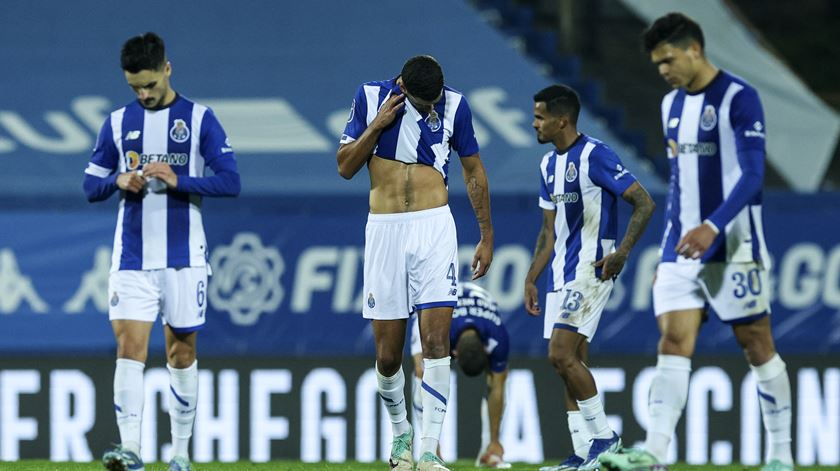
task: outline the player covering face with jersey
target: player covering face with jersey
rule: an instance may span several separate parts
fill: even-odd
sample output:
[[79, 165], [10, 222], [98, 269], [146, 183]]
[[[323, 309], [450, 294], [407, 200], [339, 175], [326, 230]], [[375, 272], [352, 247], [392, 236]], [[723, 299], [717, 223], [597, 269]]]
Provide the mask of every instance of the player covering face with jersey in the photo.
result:
[[364, 291], [363, 317], [371, 320], [376, 346], [376, 364], [379, 392], [389, 413], [394, 433], [390, 461], [391, 469], [410, 471], [414, 468], [412, 453], [413, 430], [408, 422], [403, 391], [405, 380], [401, 366], [407, 319], [414, 312], [419, 317], [424, 370], [422, 384], [424, 411], [418, 470], [447, 470], [436, 452], [448, 400], [450, 359], [449, 333], [452, 311], [456, 304], [459, 274], [458, 245], [454, 221], [448, 206], [447, 186], [450, 154], [453, 150], [458, 153], [470, 199], [481, 233], [472, 264], [473, 278], [483, 277], [492, 262], [493, 231], [490, 219], [487, 179], [479, 154], [468, 103], [462, 94], [444, 85], [443, 72], [437, 61], [429, 56], [415, 56], [406, 61], [399, 75], [393, 79], [363, 83], [357, 90], [336, 157], [340, 176], [349, 179], [367, 165], [370, 179], [369, 213], [365, 232]]

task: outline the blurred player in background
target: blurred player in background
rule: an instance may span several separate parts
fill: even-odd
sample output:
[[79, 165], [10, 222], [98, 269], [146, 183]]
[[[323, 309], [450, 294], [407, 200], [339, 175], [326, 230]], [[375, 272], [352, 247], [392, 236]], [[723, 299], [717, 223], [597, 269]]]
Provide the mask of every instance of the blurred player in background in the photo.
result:
[[[543, 469], [548, 471], [599, 469], [598, 455], [616, 450], [622, 445], [619, 436], [609, 427], [594, 379], [586, 363], [587, 342], [591, 341], [611, 292], [615, 278], [621, 271], [632, 249], [644, 231], [655, 206], [649, 194], [623, 165], [615, 152], [603, 143], [578, 131], [577, 122], [581, 106], [577, 93], [565, 85], [552, 85], [534, 95], [534, 125], [539, 143], [552, 143], [556, 148], [544, 155], [540, 165], [541, 181], [539, 204], [543, 211], [543, 221], [524, 288], [525, 309], [533, 316], [542, 314], [536, 280], [550, 262], [545, 314], [544, 338], [549, 339], [549, 358], [557, 371], [564, 379], [569, 428], [575, 452], [561, 464]], [[616, 200], [620, 197], [630, 203], [634, 208], [624, 236], [616, 248], [617, 228]]]
[[[505, 403], [505, 386], [508, 373], [509, 342], [507, 332], [497, 311], [497, 304], [488, 291], [473, 283], [466, 282], [459, 285], [460, 293], [457, 306], [453, 313], [450, 335], [450, 346], [452, 355], [465, 375], [472, 377], [487, 373], [487, 391], [481, 402], [482, 441], [476, 465], [503, 469], [511, 466], [504, 462], [504, 449], [499, 439], [499, 434]], [[422, 350], [418, 321], [412, 322], [411, 345], [411, 353], [414, 361], [415, 373], [412, 398], [415, 414], [422, 418], [423, 411], [422, 396], [422, 381], [423, 371]]]
[[[100, 131], [95, 149], [85, 172], [84, 189], [89, 202], [104, 201], [120, 189], [120, 200], [109, 284], [109, 315], [117, 343], [117, 361], [114, 379], [114, 401], [121, 444], [107, 451], [103, 457], [105, 468], [115, 471], [144, 470], [140, 454], [141, 421], [144, 403], [144, 371], [151, 328], [159, 313], [164, 324], [167, 364], [170, 374], [169, 410], [173, 445], [169, 469], [175, 471], [190, 470], [188, 447], [195, 419], [198, 382], [196, 351], [197, 332], [205, 323], [207, 277], [210, 273], [206, 261], [207, 248], [200, 210], [201, 196], [237, 196], [240, 191], [240, 180], [233, 151], [219, 122], [210, 110], [177, 94], [170, 86], [171, 65], [166, 58], [163, 40], [153, 32], [128, 39], [121, 50], [121, 64], [126, 80], [137, 96], [137, 100], [111, 113]], [[204, 176], [205, 164], [211, 168], [214, 175]]]
[[785, 364], [775, 350], [769, 319], [770, 310], [767, 272], [770, 263], [762, 229], [761, 204], [765, 154], [765, 124], [762, 107], [756, 90], [743, 80], [714, 66], [705, 56], [703, 32], [698, 24], [682, 14], [672, 13], [657, 19], [643, 35], [644, 47], [661, 76], [674, 88], [662, 101], [661, 114], [671, 172], [665, 231], [662, 241], [661, 259], [653, 286], [654, 308], [661, 333], [656, 371], [649, 394], [649, 422], [644, 449], [626, 450], [625, 454], [607, 455], [602, 461], [612, 469], [632, 469], [639, 465], [665, 463], [671, 438], [687, 400], [691, 360], [700, 326], [712, 309], [723, 322], [730, 324], [758, 383], [758, 395], [769, 446], [765, 471], [794, 469], [791, 448], [791, 390]]
[[376, 350], [376, 367], [379, 392], [389, 413], [394, 436], [390, 459], [391, 469], [413, 470], [412, 446], [413, 432], [406, 413], [402, 360], [408, 316], [415, 311], [419, 319], [424, 368], [422, 391], [424, 410], [418, 471], [448, 470], [436, 454], [449, 393], [450, 350], [449, 335], [453, 309], [457, 302], [458, 247], [455, 224], [448, 206], [447, 175], [450, 152], [454, 149], [459, 154], [469, 198], [477, 219], [481, 235], [472, 264], [474, 280], [484, 275], [492, 262], [493, 236], [487, 179], [474, 133], [470, 108], [462, 94], [444, 85], [442, 68], [431, 56], [415, 56], [406, 61], [399, 76], [393, 79], [365, 83], [358, 88], [337, 154], [338, 172], [343, 177], [350, 180], [363, 166], [368, 165], [371, 187], [369, 199], [370, 210], [365, 235], [363, 316], [372, 321]]

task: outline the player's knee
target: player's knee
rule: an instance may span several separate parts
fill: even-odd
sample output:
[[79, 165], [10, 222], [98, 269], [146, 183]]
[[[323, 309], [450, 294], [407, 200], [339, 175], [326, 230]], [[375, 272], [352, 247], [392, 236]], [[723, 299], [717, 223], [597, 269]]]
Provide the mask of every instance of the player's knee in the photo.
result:
[[549, 360], [560, 375], [565, 375], [578, 361], [574, 353], [561, 348], [552, 348], [549, 352]]
[[171, 348], [167, 353], [168, 364], [174, 368], [181, 369], [188, 368], [195, 362], [196, 354], [194, 350], [181, 348]]
[[147, 347], [145, 343], [125, 336], [118, 339], [117, 352], [117, 357], [123, 359], [129, 359], [145, 363], [147, 356]]
[[737, 341], [744, 351], [748, 361], [754, 365], [762, 364], [770, 359], [775, 353], [775, 349], [769, 324], [769, 322], [758, 321], [750, 324], [735, 326], [735, 332]]
[[442, 358], [449, 355], [449, 333], [445, 331], [445, 335], [440, 335], [433, 333], [425, 334], [422, 339], [422, 344], [423, 356], [426, 358]]
[[377, 369], [383, 376], [390, 377], [397, 373], [397, 372], [401, 366], [402, 359], [400, 355], [395, 354], [392, 352], [385, 352], [379, 351], [376, 356]]
[[693, 340], [683, 335], [666, 332], [662, 336], [659, 343], [659, 353], [667, 355], [676, 355], [690, 357], [693, 353]]

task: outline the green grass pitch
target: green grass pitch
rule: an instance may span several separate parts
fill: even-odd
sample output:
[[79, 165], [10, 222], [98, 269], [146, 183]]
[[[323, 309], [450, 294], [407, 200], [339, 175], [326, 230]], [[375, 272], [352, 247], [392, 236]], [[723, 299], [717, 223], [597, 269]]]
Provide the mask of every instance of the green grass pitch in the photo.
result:
[[[275, 461], [267, 463], [252, 463], [248, 462], [228, 463], [196, 463], [192, 465], [195, 471], [313, 471], [319, 470], [332, 471], [387, 471], [387, 463], [304, 463], [297, 461]], [[99, 463], [57, 463], [45, 461], [21, 461], [19, 462], [0, 462], [0, 469], [12, 471], [100, 471], [104, 469]], [[681, 464], [677, 464], [669, 467], [670, 471], [703, 471], [707, 470], [724, 471], [751, 471], [760, 469], [760, 467], [732, 466], [716, 466], [712, 465], [692, 466]], [[472, 461], [460, 461], [449, 465], [452, 471], [459, 471], [476, 470]], [[516, 463], [512, 466], [512, 471], [536, 471], [541, 465]], [[145, 466], [146, 471], [167, 471], [168, 467], [163, 463], [150, 463]], [[840, 467], [813, 466], [815, 467], [797, 467], [798, 470], [840, 471]]]

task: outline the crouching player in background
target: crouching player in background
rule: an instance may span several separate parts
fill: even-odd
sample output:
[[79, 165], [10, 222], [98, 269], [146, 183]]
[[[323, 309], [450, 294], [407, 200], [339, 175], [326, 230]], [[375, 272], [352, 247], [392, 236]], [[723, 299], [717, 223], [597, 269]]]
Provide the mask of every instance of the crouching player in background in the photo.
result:
[[[488, 389], [481, 402], [482, 436], [482, 443], [475, 466], [485, 466], [499, 469], [511, 467], [503, 461], [504, 450], [499, 438], [500, 428], [505, 402], [505, 385], [508, 374], [509, 345], [507, 332], [497, 311], [497, 304], [488, 291], [473, 283], [466, 282], [458, 286], [461, 291], [453, 314], [450, 332], [451, 353], [464, 373], [472, 378], [486, 372]], [[415, 367], [415, 374], [412, 397], [414, 410], [418, 418], [417, 422], [422, 423], [423, 404], [421, 400], [423, 365], [419, 323], [416, 318], [413, 323], [411, 337], [411, 352]]]

